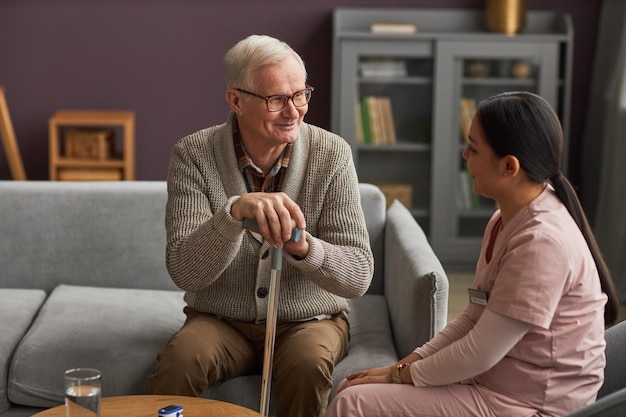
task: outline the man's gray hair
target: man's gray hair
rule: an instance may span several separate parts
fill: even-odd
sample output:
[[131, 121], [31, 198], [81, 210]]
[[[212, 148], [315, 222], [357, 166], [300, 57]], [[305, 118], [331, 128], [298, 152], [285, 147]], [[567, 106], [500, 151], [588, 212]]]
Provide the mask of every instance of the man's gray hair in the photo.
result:
[[294, 55], [303, 68], [305, 79], [306, 81], [307, 75], [305, 65], [301, 57], [286, 43], [275, 38], [265, 35], [252, 35], [240, 41], [228, 51], [224, 58], [224, 68], [226, 84], [227, 88], [255, 89], [251, 83], [250, 74], [257, 69], [265, 66], [280, 63]]

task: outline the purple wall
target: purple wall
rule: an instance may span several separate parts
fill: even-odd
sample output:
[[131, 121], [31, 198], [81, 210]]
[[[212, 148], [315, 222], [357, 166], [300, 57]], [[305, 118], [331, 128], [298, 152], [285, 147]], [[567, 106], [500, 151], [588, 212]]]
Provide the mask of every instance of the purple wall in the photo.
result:
[[[165, 180], [171, 147], [178, 139], [199, 129], [224, 121], [228, 109], [225, 103], [222, 70], [222, 56], [235, 42], [252, 33], [266, 33], [285, 40], [301, 53], [307, 65], [310, 83], [317, 88], [306, 120], [326, 128], [330, 127], [330, 97], [332, 10], [339, 7], [483, 8], [484, 0], [316, 0], [309, 2], [286, 0], [100, 0], [96, 1], [64, 0], [1, 0], [0, 5], [0, 84], [4, 87], [25, 170], [29, 179], [48, 179], [48, 119], [58, 109], [130, 109], [136, 111], [136, 178], [140, 180]], [[588, 98], [595, 41], [601, 2], [582, 0], [527, 0], [528, 8], [564, 11], [571, 14], [575, 29], [575, 46], [571, 138], [571, 177], [576, 183], [580, 168], [580, 142]], [[0, 179], [10, 179], [4, 151], [0, 148]]]

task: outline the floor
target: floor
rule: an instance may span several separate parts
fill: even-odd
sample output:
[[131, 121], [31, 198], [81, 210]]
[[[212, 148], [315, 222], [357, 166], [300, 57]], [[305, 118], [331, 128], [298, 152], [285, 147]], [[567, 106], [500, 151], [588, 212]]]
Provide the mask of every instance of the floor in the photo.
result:
[[[448, 321], [450, 321], [463, 311], [468, 302], [468, 295], [467, 290], [471, 285], [473, 281], [474, 275], [472, 272], [447, 272], [449, 283], [449, 296], [448, 317]], [[626, 320], [626, 305], [623, 305], [620, 310], [620, 321]]]

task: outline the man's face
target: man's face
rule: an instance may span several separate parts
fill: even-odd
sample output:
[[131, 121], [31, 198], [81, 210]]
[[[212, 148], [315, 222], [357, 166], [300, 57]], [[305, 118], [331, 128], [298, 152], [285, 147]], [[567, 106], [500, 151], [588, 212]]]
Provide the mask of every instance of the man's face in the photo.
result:
[[[239, 127], [243, 138], [264, 142], [265, 146], [270, 147], [281, 146], [295, 141], [298, 135], [300, 127], [308, 110], [308, 104], [301, 107], [295, 107], [293, 101], [289, 100], [286, 107], [280, 111], [272, 112], [268, 111], [265, 100], [241, 92], [241, 98], [239, 111], [237, 115]], [[261, 68], [252, 73], [252, 77], [254, 88], [253, 92], [262, 96], [281, 95], [291, 95], [306, 88], [304, 71], [294, 56], [280, 63]]]

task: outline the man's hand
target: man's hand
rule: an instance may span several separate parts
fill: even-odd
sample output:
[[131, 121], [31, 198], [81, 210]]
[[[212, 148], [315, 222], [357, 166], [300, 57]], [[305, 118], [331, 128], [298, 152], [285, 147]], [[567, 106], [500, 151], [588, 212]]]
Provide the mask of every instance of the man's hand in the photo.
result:
[[231, 214], [235, 219], [240, 220], [247, 218], [255, 219], [259, 226], [258, 232], [273, 246], [280, 247], [284, 245], [286, 250], [296, 256], [303, 257], [308, 253], [308, 243], [303, 233], [302, 237], [299, 242], [290, 242], [293, 227], [298, 226], [303, 232], [306, 228], [306, 222], [299, 206], [284, 193], [261, 193], [248, 193], [243, 195], [231, 205]]

